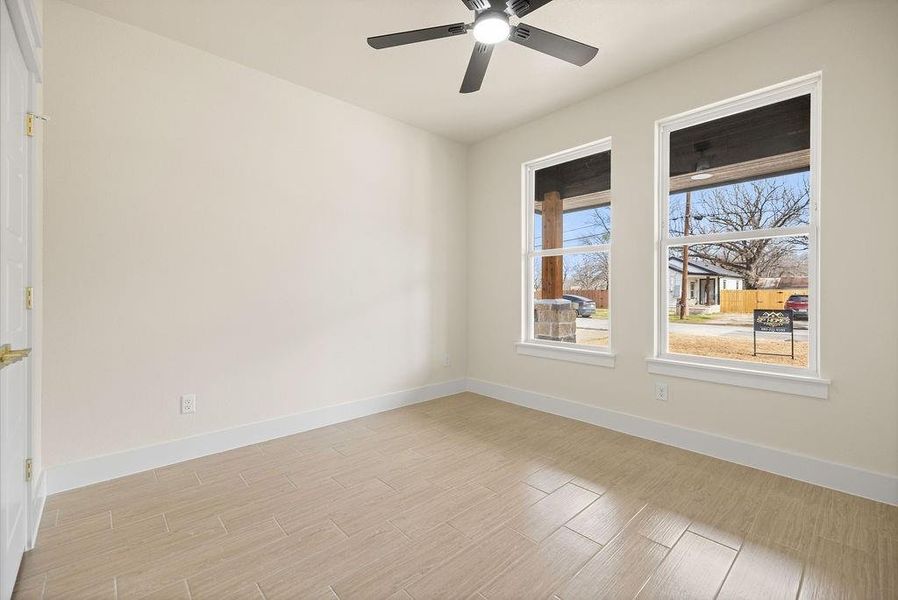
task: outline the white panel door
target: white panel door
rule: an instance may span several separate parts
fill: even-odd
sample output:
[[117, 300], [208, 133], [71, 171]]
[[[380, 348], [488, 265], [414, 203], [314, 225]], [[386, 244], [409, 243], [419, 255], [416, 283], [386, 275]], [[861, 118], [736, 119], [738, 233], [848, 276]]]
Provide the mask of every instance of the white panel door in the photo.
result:
[[[28, 270], [29, 192], [27, 146], [24, 127], [31, 79], [16, 38], [5, 1], [0, 0], [2, 11], [0, 27], [0, 345], [9, 344], [12, 349], [22, 349], [29, 345], [29, 327], [24, 298]], [[28, 438], [28, 404], [29, 382], [28, 364], [26, 359], [0, 368], [0, 554], [0, 598], [10, 598], [27, 540], [28, 516], [28, 496], [24, 472]]]

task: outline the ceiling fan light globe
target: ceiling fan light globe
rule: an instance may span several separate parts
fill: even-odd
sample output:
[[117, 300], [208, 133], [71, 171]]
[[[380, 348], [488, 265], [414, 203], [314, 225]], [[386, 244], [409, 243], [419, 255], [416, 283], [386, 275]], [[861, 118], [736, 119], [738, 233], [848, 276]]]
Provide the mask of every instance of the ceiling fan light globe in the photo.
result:
[[499, 15], [486, 15], [478, 19], [475, 23], [473, 29], [473, 34], [476, 40], [484, 44], [495, 44], [508, 39], [511, 29], [508, 20]]

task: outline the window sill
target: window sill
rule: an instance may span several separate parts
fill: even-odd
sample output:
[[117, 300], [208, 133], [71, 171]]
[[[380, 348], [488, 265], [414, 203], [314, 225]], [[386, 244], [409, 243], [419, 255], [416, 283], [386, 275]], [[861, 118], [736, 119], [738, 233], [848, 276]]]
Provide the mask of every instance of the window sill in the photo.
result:
[[613, 368], [615, 363], [615, 354], [609, 351], [593, 350], [575, 347], [569, 347], [537, 342], [520, 342], [515, 345], [518, 354], [537, 357]]
[[714, 365], [664, 358], [646, 358], [649, 373], [757, 389], [822, 399], [827, 399], [830, 381], [826, 379], [810, 376], [768, 372], [736, 367]]

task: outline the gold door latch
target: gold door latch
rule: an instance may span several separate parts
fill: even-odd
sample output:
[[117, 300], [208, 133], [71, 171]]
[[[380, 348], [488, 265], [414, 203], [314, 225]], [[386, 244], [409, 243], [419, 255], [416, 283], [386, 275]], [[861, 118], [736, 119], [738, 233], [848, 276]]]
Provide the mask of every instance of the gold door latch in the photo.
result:
[[0, 368], [13, 364], [22, 360], [31, 354], [31, 349], [27, 348], [16, 350], [12, 350], [10, 344], [5, 344], [0, 347]]

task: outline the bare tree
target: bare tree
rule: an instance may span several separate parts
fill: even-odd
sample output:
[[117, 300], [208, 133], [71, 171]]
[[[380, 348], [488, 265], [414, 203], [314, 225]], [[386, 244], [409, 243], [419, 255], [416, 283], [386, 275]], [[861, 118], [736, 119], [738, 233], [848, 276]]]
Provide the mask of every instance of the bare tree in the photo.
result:
[[[607, 253], [582, 254], [576, 263], [569, 266], [565, 264], [565, 287], [592, 290], [607, 290], [609, 282], [609, 265]], [[585, 245], [593, 245], [606, 244], [610, 242], [611, 235], [610, 212], [597, 207], [591, 211], [591, 221], [586, 227], [587, 233], [577, 237], [577, 241]]]
[[[797, 186], [778, 178], [766, 179], [715, 188], [698, 193], [689, 224], [691, 234], [697, 235], [730, 231], [745, 231], [806, 225], [809, 221], [810, 194], [809, 179], [805, 176]], [[795, 258], [807, 249], [807, 237], [789, 237], [785, 238], [768, 238], [689, 246], [693, 258], [705, 261], [736, 273], [743, 278], [747, 289], [756, 289], [760, 278], [800, 274], [801, 264]], [[672, 212], [670, 219], [672, 234], [682, 234], [685, 224], [685, 215]]]

